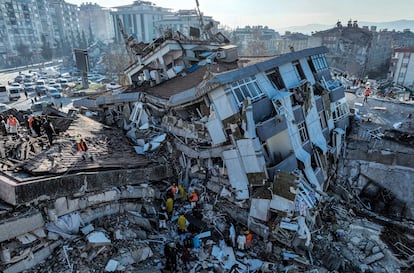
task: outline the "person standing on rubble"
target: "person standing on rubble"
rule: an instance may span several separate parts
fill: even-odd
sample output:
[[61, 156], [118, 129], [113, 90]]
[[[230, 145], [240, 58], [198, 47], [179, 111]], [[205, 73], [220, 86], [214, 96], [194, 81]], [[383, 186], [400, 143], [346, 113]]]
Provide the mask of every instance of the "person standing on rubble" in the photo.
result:
[[48, 117], [46, 117], [43, 124], [43, 128], [46, 134], [49, 141], [49, 145], [52, 146], [53, 144], [53, 135], [57, 133], [56, 132], [52, 123]]
[[176, 246], [174, 242], [170, 242], [170, 243], [165, 244], [164, 249], [164, 254], [166, 258], [166, 260], [165, 269], [170, 271], [171, 272], [176, 272], [177, 270], [177, 250]]
[[181, 234], [185, 233], [187, 228], [187, 220], [184, 215], [185, 214], [181, 214], [179, 217], [177, 222], [178, 226], [178, 233]]
[[169, 188], [170, 191], [174, 199], [175, 200], [177, 196], [178, 191], [178, 187], [177, 187], [176, 183], [173, 183]]
[[246, 238], [246, 237], [243, 232], [240, 232], [240, 233], [237, 238], [238, 249], [241, 250], [245, 250]]
[[251, 230], [248, 230], [244, 233], [246, 233], [246, 249], [250, 249], [252, 244], [253, 236], [251, 232], [249, 231]]
[[178, 191], [180, 196], [181, 201], [185, 201], [187, 198], [186, 192], [183, 186], [183, 185], [180, 184], [178, 187]]
[[185, 246], [184, 245], [181, 256], [182, 263], [183, 261], [183, 266], [185, 270], [189, 270], [190, 268], [190, 253], [189, 249]]
[[[76, 140], [77, 142], [78, 151], [80, 152], [82, 159], [82, 160], [86, 160], [86, 158], [91, 159], [92, 162], [94, 160], [89, 151], [89, 149], [84, 139], [79, 136], [78, 136]], [[85, 155], [86, 153], [86, 157]]]
[[195, 208], [198, 201], [199, 200], [198, 195], [195, 190], [193, 190], [189, 197], [189, 201], [191, 205], [191, 208]]
[[39, 136], [40, 136], [41, 132], [41, 121], [39, 117], [40, 116], [34, 116], [32, 123], [32, 127], [36, 137]]
[[30, 117], [28, 121], [29, 129], [30, 132], [33, 137], [36, 137], [37, 135], [33, 128], [33, 124], [35, 119], [35, 116], [34, 115]]
[[366, 103], [367, 103], [367, 100], [371, 93], [371, 91], [369, 85], [368, 85], [363, 94], [364, 96], [363, 102]]
[[166, 201], [166, 204], [165, 205], [168, 216], [171, 220], [173, 213], [173, 211], [174, 201], [172, 197], [170, 196], [169, 195]]
[[8, 133], [8, 134], [15, 135], [18, 133], [18, 129], [20, 126], [20, 124], [16, 117], [12, 116], [14, 115], [9, 115], [9, 117], [7, 119], [6, 126]]
[[229, 237], [232, 247], [235, 248], [236, 246], [236, 233], [235, 228], [233, 224], [231, 224], [229, 230]]
[[160, 231], [162, 229], [167, 229], [166, 222], [166, 221], [168, 218], [168, 216], [166, 212], [166, 207], [162, 207], [161, 213], [160, 211], [159, 214], [159, 227]]

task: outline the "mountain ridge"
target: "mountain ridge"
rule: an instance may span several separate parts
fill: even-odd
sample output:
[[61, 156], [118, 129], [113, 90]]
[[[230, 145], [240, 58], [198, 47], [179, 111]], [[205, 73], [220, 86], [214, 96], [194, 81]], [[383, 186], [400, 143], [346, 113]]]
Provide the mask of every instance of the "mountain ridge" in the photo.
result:
[[[393, 30], [398, 31], [402, 31], [406, 29], [414, 30], [414, 20], [403, 19], [399, 20], [384, 22], [374, 22], [364, 21], [358, 22], [359, 27], [366, 26], [370, 27], [375, 26], [377, 27], [377, 31], [387, 29], [390, 31]], [[280, 28], [278, 31], [283, 35], [287, 31], [294, 32], [298, 32], [310, 35], [314, 32], [329, 29], [335, 27], [336, 23], [331, 25], [319, 24], [310, 24], [299, 26], [292, 26], [284, 28]], [[347, 26], [347, 22], [341, 22], [343, 26]]]

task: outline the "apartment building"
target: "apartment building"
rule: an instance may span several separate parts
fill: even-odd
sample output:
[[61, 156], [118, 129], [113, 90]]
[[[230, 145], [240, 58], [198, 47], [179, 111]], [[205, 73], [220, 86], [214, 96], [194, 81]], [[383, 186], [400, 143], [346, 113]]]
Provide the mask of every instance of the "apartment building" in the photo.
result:
[[66, 3], [62, 0], [17, 0], [11, 1], [7, 0], [0, 3], [0, 65], [5, 66], [18, 65], [22, 63], [37, 62], [42, 60], [42, 47], [46, 47], [53, 52], [58, 45], [56, 41], [70, 41], [71, 36], [68, 36], [69, 33], [78, 33], [79, 27], [77, 9], [76, 5]]
[[163, 19], [164, 16], [170, 14], [170, 9], [159, 7], [151, 2], [145, 1], [134, 1], [133, 4], [115, 7], [114, 6], [110, 14], [111, 14], [113, 22], [113, 28], [115, 31], [115, 40], [118, 42], [124, 42], [118, 23], [118, 19], [122, 22], [122, 26], [125, 33], [136, 36], [137, 40], [146, 43], [150, 42], [159, 36], [156, 30], [155, 24]]
[[390, 77], [393, 82], [397, 84], [412, 88], [414, 87], [414, 47], [408, 48], [397, 48], [394, 50], [395, 54], [392, 60], [392, 64]]

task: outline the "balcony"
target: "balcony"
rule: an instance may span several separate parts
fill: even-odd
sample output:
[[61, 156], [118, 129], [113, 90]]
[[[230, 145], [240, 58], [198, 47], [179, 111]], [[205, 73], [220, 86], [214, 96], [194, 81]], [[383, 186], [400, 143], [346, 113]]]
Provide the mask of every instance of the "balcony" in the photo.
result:
[[284, 116], [277, 115], [265, 121], [256, 124], [256, 132], [260, 140], [263, 141], [287, 129], [287, 125], [286, 120]]
[[331, 102], [334, 102], [339, 100], [340, 99], [345, 97], [344, 87], [342, 85], [330, 91], [329, 95]]
[[268, 175], [270, 180], [273, 181], [274, 176], [278, 170], [279, 170], [290, 173], [298, 167], [296, 157], [292, 150], [292, 152], [287, 157], [280, 161], [276, 164], [267, 168]]

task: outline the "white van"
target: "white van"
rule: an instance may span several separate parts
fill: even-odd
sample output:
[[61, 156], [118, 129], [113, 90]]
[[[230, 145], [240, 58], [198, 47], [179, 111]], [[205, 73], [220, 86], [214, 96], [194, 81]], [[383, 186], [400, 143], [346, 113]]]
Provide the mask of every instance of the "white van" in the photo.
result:
[[46, 84], [44, 80], [40, 80], [40, 79], [35, 82], [35, 89], [36, 93], [38, 96], [43, 95], [47, 94], [46, 93]]

